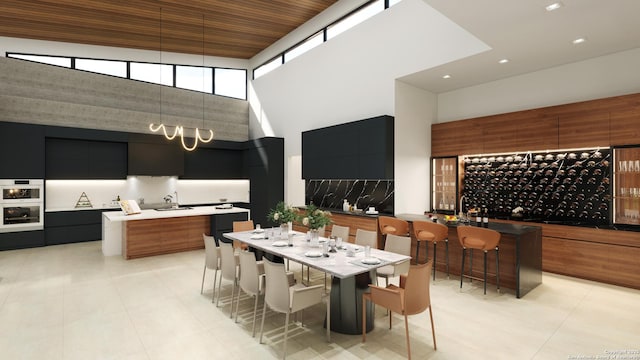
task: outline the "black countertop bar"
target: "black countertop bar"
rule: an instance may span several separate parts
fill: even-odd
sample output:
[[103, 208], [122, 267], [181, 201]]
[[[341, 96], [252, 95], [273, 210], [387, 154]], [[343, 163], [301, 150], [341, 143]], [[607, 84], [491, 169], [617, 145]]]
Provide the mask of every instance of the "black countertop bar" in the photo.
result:
[[[519, 236], [531, 232], [540, 231], [542, 227], [531, 225], [524, 225], [507, 223], [489, 222], [487, 228], [501, 232], [499, 233]], [[432, 221], [427, 215], [411, 214], [399, 214], [395, 216], [408, 222], [419, 221]], [[440, 222], [450, 227], [464, 226], [466, 225], [459, 222], [456, 223]], [[475, 226], [475, 222], [471, 222], [467, 226]]]
[[[500, 266], [501, 285], [515, 288], [516, 297], [522, 297], [542, 282], [542, 227], [538, 226], [491, 222], [487, 225], [489, 229], [495, 230], [506, 236], [501, 239], [500, 248], [500, 262], [505, 264]], [[452, 258], [450, 265], [451, 272], [460, 275], [461, 265], [456, 263], [458, 250], [461, 254], [462, 249], [458, 240], [456, 226], [475, 226], [475, 221], [467, 225], [459, 223], [445, 223], [449, 228], [449, 237], [450, 254]], [[417, 221], [432, 221], [427, 215], [413, 214], [397, 214], [397, 218], [410, 222]], [[507, 266], [511, 263], [513, 267]]]

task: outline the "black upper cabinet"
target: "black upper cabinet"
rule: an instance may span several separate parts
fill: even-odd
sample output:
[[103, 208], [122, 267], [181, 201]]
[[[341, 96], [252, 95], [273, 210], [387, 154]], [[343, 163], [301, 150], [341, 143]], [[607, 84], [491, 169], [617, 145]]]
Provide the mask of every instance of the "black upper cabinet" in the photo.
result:
[[394, 118], [390, 116], [380, 116], [374, 118], [303, 132], [302, 137], [302, 171], [304, 179], [393, 179], [394, 130], [393, 125]]
[[229, 149], [207, 148], [201, 147], [192, 152], [184, 152], [184, 172], [183, 179], [241, 179], [245, 178], [243, 171], [243, 153], [242, 149]]
[[127, 175], [127, 144], [123, 142], [83, 140], [64, 138], [46, 138], [46, 179], [124, 179]]
[[180, 176], [184, 174], [184, 157], [183, 150], [178, 143], [172, 143], [161, 141], [156, 142], [129, 142], [128, 151], [128, 171], [129, 175], [164, 176]]
[[11, 179], [21, 178], [28, 179], [43, 179], [45, 175], [45, 156], [44, 127], [39, 125], [24, 124], [7, 122], [0, 122], [0, 178]]

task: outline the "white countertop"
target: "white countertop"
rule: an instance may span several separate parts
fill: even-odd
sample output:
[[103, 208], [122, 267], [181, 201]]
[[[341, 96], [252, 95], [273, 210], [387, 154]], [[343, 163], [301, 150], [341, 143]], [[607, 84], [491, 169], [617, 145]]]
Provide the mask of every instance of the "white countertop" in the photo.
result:
[[121, 211], [107, 211], [103, 212], [103, 216], [106, 220], [113, 221], [122, 221], [139, 220], [163, 218], [194, 216], [236, 213], [250, 212], [247, 209], [235, 207], [227, 209], [217, 209], [216, 206], [198, 206], [191, 209], [183, 210], [178, 210], [158, 211], [153, 209], [141, 210], [141, 214], [126, 215]]

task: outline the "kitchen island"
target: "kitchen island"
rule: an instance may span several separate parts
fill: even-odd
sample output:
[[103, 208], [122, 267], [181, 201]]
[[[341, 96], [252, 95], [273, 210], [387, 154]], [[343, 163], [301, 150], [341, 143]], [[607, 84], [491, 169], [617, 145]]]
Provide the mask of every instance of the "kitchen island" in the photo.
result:
[[200, 206], [198, 207], [159, 211], [155, 210], [143, 210], [138, 214], [126, 215], [121, 211], [111, 211], [103, 213], [102, 224], [102, 251], [104, 256], [112, 256], [121, 255], [127, 259], [204, 248], [202, 233], [210, 234], [228, 231], [227, 227], [231, 225], [232, 221], [249, 219], [249, 210], [236, 207], [221, 209], [215, 206]]

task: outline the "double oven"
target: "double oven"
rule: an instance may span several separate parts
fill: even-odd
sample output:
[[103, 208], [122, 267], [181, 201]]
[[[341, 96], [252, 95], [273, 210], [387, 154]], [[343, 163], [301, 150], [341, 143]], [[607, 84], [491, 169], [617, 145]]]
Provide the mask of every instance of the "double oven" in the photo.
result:
[[44, 180], [40, 179], [21, 180], [19, 179], [0, 179], [0, 189], [2, 193], [0, 200], [0, 212], [2, 216], [0, 223], [0, 232], [10, 232], [40, 230], [44, 229]]

